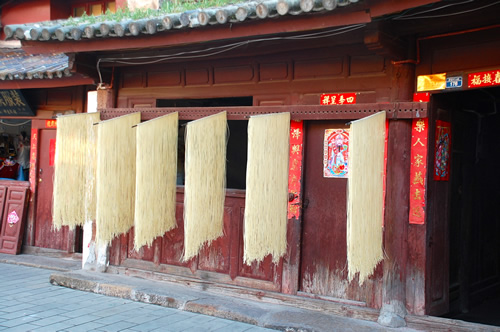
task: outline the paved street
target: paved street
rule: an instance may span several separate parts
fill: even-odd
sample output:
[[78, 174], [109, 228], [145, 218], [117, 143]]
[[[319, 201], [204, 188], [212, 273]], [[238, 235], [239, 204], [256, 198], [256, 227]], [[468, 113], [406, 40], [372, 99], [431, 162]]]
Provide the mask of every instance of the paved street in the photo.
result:
[[49, 284], [49, 276], [53, 271], [17, 265], [0, 263], [0, 331], [115, 331], [172, 331], [263, 332], [272, 330], [229, 320], [148, 304], [81, 291]]

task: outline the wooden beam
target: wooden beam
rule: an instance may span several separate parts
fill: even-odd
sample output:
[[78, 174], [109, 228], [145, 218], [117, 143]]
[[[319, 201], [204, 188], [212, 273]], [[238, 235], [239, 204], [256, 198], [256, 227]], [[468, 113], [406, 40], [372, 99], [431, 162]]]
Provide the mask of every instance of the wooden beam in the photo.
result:
[[78, 76], [80, 77], [69, 77], [49, 79], [18, 80], [10, 80], [0, 81], [0, 89], [18, 89], [41, 88], [52, 88], [73, 86], [86, 85], [92, 85], [96, 82], [91, 78], [84, 77]]
[[182, 45], [201, 42], [248, 37], [259, 35], [263, 36], [281, 33], [288, 33], [315, 30], [357, 24], [369, 23], [371, 19], [368, 13], [364, 11], [350, 12], [344, 12], [338, 8], [334, 13], [288, 17], [277, 20], [253, 21], [234, 24], [217, 25], [194, 29], [169, 30], [151, 35], [140, 35], [140, 37], [115, 37], [84, 39], [76, 41], [71, 40], [59, 41], [22, 41], [23, 49], [30, 54], [55, 53], [75, 53], [80, 52], [103, 51], [172, 46], [177, 45]]

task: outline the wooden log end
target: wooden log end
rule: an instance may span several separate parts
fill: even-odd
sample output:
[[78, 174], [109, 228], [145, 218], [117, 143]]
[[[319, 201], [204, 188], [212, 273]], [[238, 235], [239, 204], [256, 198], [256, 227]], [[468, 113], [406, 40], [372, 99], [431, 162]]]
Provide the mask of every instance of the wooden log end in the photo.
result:
[[111, 30], [109, 25], [108, 24], [102, 23], [99, 28], [99, 29], [101, 36], [108, 36], [110, 34], [110, 30]]
[[198, 21], [200, 25], [205, 26], [208, 24], [210, 18], [208, 13], [206, 12], [202, 11], [198, 13]]
[[59, 28], [55, 30], [55, 34], [56, 38], [60, 41], [64, 41], [66, 37], [66, 33], [65, 29], [61, 28]]
[[15, 31], [14, 35], [16, 36], [14, 37], [18, 39], [21, 40], [25, 39], [24, 30], [22, 28], [18, 27]]
[[158, 25], [158, 21], [156, 20], [148, 20], [146, 23], [145, 27], [148, 34], [155, 34], [157, 31]]
[[40, 34], [41, 34], [39, 29], [31, 29], [30, 32], [31, 40], [38, 40], [39, 36], [40, 38]]
[[326, 10], [330, 11], [336, 8], [337, 6], [337, 0], [322, 0], [322, 4], [323, 6]]
[[228, 19], [228, 14], [225, 9], [221, 9], [217, 11], [215, 15], [216, 15], [216, 19], [220, 24], [224, 24], [227, 23]]
[[259, 18], [263, 19], [268, 17], [269, 13], [269, 8], [263, 3], [259, 3], [256, 7], [256, 13]]
[[314, 6], [314, 0], [300, 0], [300, 8], [305, 12], [311, 12]]
[[276, 7], [278, 14], [283, 15], [285, 15], [289, 13], [290, 7], [287, 2], [281, 0], [277, 3]]
[[115, 24], [114, 27], [114, 32], [117, 36], [122, 37], [125, 35], [125, 27], [121, 24]]
[[94, 37], [95, 35], [95, 28], [91, 26], [88, 26], [84, 28], [84, 34], [86, 38], [90, 38], [89, 39]]
[[236, 10], [235, 15], [236, 19], [241, 22], [242, 21], [244, 21], [248, 16], [248, 11], [247, 9], [243, 7], [240, 7]]
[[74, 28], [70, 30], [71, 37], [75, 40], [80, 40], [82, 35], [82, 30], [79, 28]]

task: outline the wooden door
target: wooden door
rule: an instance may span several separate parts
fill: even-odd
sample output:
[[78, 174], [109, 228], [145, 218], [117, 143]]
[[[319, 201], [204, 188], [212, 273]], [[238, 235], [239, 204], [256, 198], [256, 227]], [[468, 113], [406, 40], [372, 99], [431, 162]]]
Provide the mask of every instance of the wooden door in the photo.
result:
[[35, 221], [35, 246], [38, 247], [70, 251], [69, 243], [73, 241], [68, 241], [70, 234], [67, 226], [63, 227], [58, 231], [54, 231], [52, 223], [52, 205], [54, 166], [54, 162], [56, 138], [56, 130], [52, 129], [41, 129], [39, 132], [39, 161], [37, 173], [37, 197]]
[[304, 200], [303, 225], [301, 249], [300, 291], [333, 298], [357, 301], [376, 307], [380, 306], [381, 300], [381, 289], [380, 285], [382, 272], [381, 264], [377, 267], [375, 274], [360, 287], [356, 278], [350, 283], [347, 279], [347, 255], [346, 232], [347, 219], [346, 200], [347, 178], [323, 178], [323, 142], [325, 129], [347, 128], [345, 119], [344, 121], [309, 121], [305, 127]]

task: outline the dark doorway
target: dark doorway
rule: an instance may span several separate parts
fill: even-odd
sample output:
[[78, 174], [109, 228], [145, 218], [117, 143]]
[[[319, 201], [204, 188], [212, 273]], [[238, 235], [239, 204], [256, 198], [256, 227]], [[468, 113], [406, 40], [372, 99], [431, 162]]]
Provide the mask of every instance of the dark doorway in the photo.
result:
[[482, 89], [442, 94], [435, 97], [439, 102], [451, 105], [452, 117], [451, 195], [449, 229], [449, 297], [450, 311], [447, 316], [468, 321], [500, 326], [500, 212], [498, 208], [500, 200], [500, 114], [497, 110], [500, 106], [500, 88]]
[[[228, 135], [226, 157], [226, 187], [232, 189], [246, 189], [247, 140], [247, 133], [248, 121], [240, 120], [228, 120]], [[157, 107], [208, 107], [251, 106], [253, 102], [253, 97], [229, 97], [227, 98], [195, 99], [162, 99], [157, 101]], [[185, 126], [188, 121], [182, 120], [179, 123], [178, 152], [178, 164], [177, 185], [184, 185], [184, 152], [185, 144], [184, 140], [185, 130]]]

